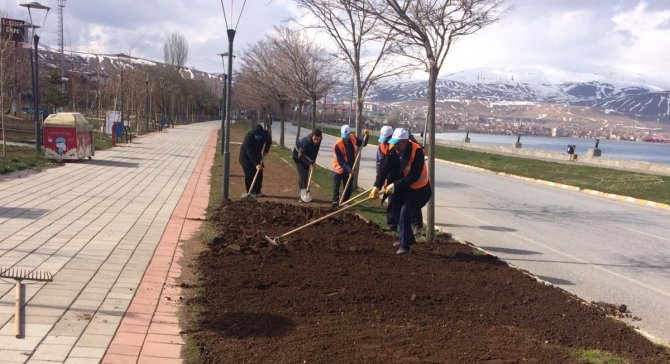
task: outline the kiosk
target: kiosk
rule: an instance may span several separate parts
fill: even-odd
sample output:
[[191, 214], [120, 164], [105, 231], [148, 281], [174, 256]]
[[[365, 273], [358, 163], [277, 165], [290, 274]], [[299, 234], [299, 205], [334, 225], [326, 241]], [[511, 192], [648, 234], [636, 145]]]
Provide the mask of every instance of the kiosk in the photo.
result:
[[80, 113], [68, 112], [62, 112], [49, 115], [45, 120], [43, 126], [43, 135], [45, 154], [47, 158], [61, 160], [77, 160], [87, 158], [91, 159], [94, 154], [93, 135], [93, 127]]

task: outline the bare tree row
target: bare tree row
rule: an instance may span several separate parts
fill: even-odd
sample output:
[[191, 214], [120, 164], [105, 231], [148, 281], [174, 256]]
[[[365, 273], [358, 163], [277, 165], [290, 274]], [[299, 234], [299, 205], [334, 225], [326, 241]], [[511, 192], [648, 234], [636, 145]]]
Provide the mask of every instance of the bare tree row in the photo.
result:
[[[505, 12], [504, 0], [295, 0], [309, 17], [297, 30], [286, 27], [277, 27], [273, 34], [244, 50], [240, 69], [232, 95], [238, 105], [263, 112], [279, 102], [282, 113], [282, 127], [280, 143], [283, 147], [283, 113], [288, 102], [295, 103], [301, 108], [305, 100], [310, 100], [312, 107], [312, 123], [316, 118], [316, 103], [337, 80], [352, 80], [355, 92], [356, 112], [356, 130], [360, 135], [364, 100], [370, 87], [386, 78], [399, 76], [407, 72], [419, 70], [428, 72], [428, 88], [427, 147], [429, 179], [435, 181], [435, 103], [437, 79], [450, 51], [457, 40], [498, 21]], [[335, 52], [330, 53], [313, 41], [307, 34], [314, 29], [326, 34], [334, 45]], [[428, 203], [428, 241], [434, 239], [435, 207], [434, 198]]]

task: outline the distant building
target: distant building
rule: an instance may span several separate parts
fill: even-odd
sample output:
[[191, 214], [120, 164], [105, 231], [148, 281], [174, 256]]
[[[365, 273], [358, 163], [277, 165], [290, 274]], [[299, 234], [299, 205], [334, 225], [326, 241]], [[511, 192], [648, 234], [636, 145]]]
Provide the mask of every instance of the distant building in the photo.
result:
[[554, 137], [562, 137], [566, 134], [565, 133], [563, 128], [556, 127], [551, 129], [551, 136]]

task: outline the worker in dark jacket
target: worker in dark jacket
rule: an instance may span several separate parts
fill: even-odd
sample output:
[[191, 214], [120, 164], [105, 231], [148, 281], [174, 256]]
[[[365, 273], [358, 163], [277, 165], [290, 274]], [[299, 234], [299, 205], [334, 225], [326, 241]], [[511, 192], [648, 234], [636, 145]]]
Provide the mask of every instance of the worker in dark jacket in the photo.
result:
[[[302, 190], [307, 188], [308, 180], [308, 172], [314, 169], [316, 160], [322, 139], [322, 131], [319, 129], [315, 129], [311, 134], [300, 139], [293, 150], [292, 157], [295, 163], [298, 174], [298, 181], [299, 189]], [[307, 202], [302, 200], [302, 197], [299, 197], [299, 202]]]
[[[261, 197], [265, 195], [261, 192], [263, 179], [263, 170], [264, 166], [262, 162], [263, 158], [267, 155], [272, 142], [270, 134], [259, 124], [246, 134], [243, 142], [240, 148], [239, 161], [244, 171], [246, 191], [256, 197]], [[250, 191], [251, 184], [254, 178], [257, 170], [258, 174], [253, 189]]]
[[[393, 130], [392, 126], [385, 125], [380, 130], [380, 136], [378, 139], [378, 147], [376, 157], [376, 174], [378, 177], [383, 176], [379, 186], [386, 184], [386, 180], [394, 181], [399, 178], [399, 168], [393, 171], [389, 171], [389, 164], [395, 165], [395, 163], [391, 162], [386, 158], [389, 154], [390, 145], [388, 142], [392, 136]], [[397, 231], [397, 222], [393, 214], [393, 209], [392, 198], [390, 198], [386, 211], [386, 216], [387, 230], [393, 231]], [[397, 158], [394, 152], [389, 158]], [[391, 177], [386, 175], [391, 173]]]
[[[398, 158], [395, 163], [391, 158], [387, 164], [388, 169], [394, 164], [400, 168], [400, 177], [394, 181], [390, 181], [384, 189], [384, 193], [393, 197], [394, 201], [393, 215], [398, 222], [398, 231], [399, 237], [397, 254], [409, 253], [411, 247], [416, 241], [411, 224], [412, 216], [416, 214], [416, 210], [423, 208], [432, 196], [427, 167], [425, 161], [423, 149], [420, 145], [409, 140], [409, 133], [404, 129], [399, 128], [394, 130], [392, 137], [388, 144], [394, 145], [388, 155], [395, 153]], [[383, 180], [379, 175], [369, 196], [373, 199], [377, 198], [383, 187]], [[381, 171], [388, 176], [388, 171]]]
[[[351, 131], [349, 125], [343, 125], [341, 128], [341, 138], [337, 140], [333, 148], [334, 153], [334, 157], [332, 161], [333, 182], [332, 201], [332, 205], [336, 207], [339, 205], [340, 195], [340, 185], [344, 185], [343, 197], [342, 201], [347, 201], [351, 195], [353, 184], [349, 184], [349, 186], [345, 187], [352, 171], [359, 146], [365, 146], [362, 139], [356, 137]], [[369, 135], [368, 130], [364, 130], [364, 135]]]

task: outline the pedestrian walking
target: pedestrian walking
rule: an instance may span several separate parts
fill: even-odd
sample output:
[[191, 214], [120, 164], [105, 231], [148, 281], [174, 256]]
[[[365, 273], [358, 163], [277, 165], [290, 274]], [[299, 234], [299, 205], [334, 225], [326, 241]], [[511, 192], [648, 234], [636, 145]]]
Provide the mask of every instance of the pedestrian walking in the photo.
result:
[[[340, 195], [340, 186], [344, 184], [343, 201], [348, 200], [351, 194], [353, 184], [346, 185], [353, 168], [358, 148], [364, 146], [363, 140], [355, 136], [352, 132], [348, 124], [341, 127], [341, 138], [338, 139], [333, 148], [334, 153], [334, 157], [332, 161], [333, 189], [332, 194], [332, 205], [336, 207], [339, 205]], [[368, 131], [364, 129], [364, 135], [369, 135]]]
[[[432, 196], [432, 193], [425, 161], [423, 149], [420, 145], [409, 140], [409, 134], [404, 128], [395, 129], [389, 142], [392, 146], [387, 156], [396, 154], [398, 159], [387, 157], [387, 163], [382, 167], [381, 175], [377, 176], [374, 186], [370, 193], [370, 199], [376, 199], [382, 191], [386, 195], [390, 195], [395, 201], [391, 212], [398, 223], [398, 233], [399, 237], [397, 254], [409, 253], [411, 247], [416, 241], [412, 228], [412, 216], [419, 210], [425, 206]], [[399, 168], [400, 176], [394, 181], [388, 180], [387, 187], [383, 186], [384, 180], [391, 176], [390, 169]]]
[[[308, 174], [310, 170], [314, 170], [317, 157], [322, 139], [322, 131], [319, 129], [314, 129], [311, 134], [300, 139], [293, 150], [292, 157], [295, 163], [298, 174], [298, 183], [299, 191], [308, 188]], [[302, 200], [302, 196], [299, 197], [299, 202], [308, 202]]]
[[[270, 134], [259, 124], [246, 134], [243, 142], [240, 148], [239, 161], [243, 169], [245, 177], [245, 184], [246, 190], [254, 197], [261, 197], [265, 195], [262, 193], [263, 173], [263, 165], [262, 160], [268, 153], [272, 142]], [[257, 170], [258, 174], [253, 189], [250, 190], [251, 184], [254, 179]]]

